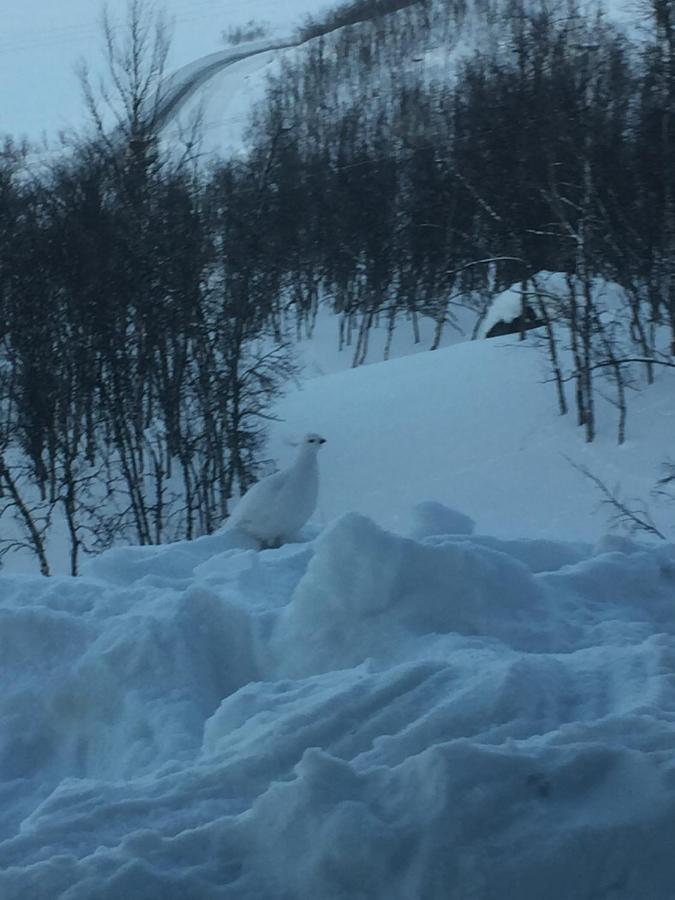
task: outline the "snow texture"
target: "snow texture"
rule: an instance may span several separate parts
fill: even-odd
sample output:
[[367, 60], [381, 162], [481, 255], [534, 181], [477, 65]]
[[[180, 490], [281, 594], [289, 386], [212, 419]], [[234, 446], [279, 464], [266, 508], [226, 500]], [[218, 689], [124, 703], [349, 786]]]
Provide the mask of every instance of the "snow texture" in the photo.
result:
[[[651, 494], [663, 462], [672, 454], [675, 419], [672, 403], [675, 373], [663, 368], [656, 373], [656, 383], [647, 387], [637, 366], [633, 373], [639, 390], [630, 393], [626, 443], [618, 446], [615, 389], [611, 381], [598, 378], [596, 399], [597, 437], [593, 444], [585, 444], [573, 412], [560, 416], [546, 351], [532, 331], [524, 342], [513, 336], [459, 343], [431, 352], [419, 352], [351, 370], [350, 348], [332, 356], [318, 343], [308, 355], [311, 362], [318, 357], [326, 359], [325, 374], [305, 379], [298, 387], [291, 387], [273, 411], [280, 422], [271, 429], [270, 455], [284, 463], [289, 458], [284, 435], [303, 432], [309, 425], [331, 436], [322, 460], [330, 476], [323, 479], [319, 507], [323, 523], [356, 510], [389, 530], [421, 537], [434, 532], [432, 512], [415, 513], [432, 521], [410, 523], [410, 510], [426, 497], [468, 514], [483, 532], [505, 540], [536, 536], [537, 540], [597, 543], [605, 534], [609, 513], [596, 490], [572, 463], [585, 467], [632, 505], [647, 501], [658, 529], [674, 539], [672, 504]], [[560, 353], [565, 379], [574, 370], [571, 355]], [[416, 351], [404, 323], [399, 336], [403, 352], [406, 338]], [[611, 310], [612, 286], [606, 286], [603, 304]], [[573, 410], [572, 379], [566, 382], [568, 401]], [[465, 531], [469, 524], [450, 526], [451, 531]], [[330, 349], [329, 332], [320, 336]]]
[[440, 534], [459, 534], [468, 535], [474, 532], [475, 524], [471, 518], [459, 512], [449, 509], [436, 501], [425, 501], [416, 505], [413, 511], [414, 523], [411, 536], [418, 538], [422, 538]]
[[255, 539], [264, 547], [276, 547], [298, 538], [300, 531], [315, 511], [319, 487], [319, 476], [317, 454], [321, 446], [326, 442], [324, 438], [314, 433], [309, 433], [302, 439], [295, 461], [287, 468], [263, 478], [253, 485], [240, 500], [228, 521], [229, 526]]
[[623, 542], [620, 549], [523, 540], [504, 541], [458, 533], [459, 514], [426, 505], [434, 536], [415, 540], [387, 532], [359, 514], [343, 516], [312, 541], [261, 552], [245, 549], [226, 533], [168, 547], [116, 550], [93, 561], [82, 579], [0, 576], [0, 717], [0, 896], [5, 900], [111, 900], [115, 898], [382, 898], [388, 900], [527, 900], [611, 897], [615, 900], [671, 900], [675, 868], [670, 829], [675, 811], [675, 548]]

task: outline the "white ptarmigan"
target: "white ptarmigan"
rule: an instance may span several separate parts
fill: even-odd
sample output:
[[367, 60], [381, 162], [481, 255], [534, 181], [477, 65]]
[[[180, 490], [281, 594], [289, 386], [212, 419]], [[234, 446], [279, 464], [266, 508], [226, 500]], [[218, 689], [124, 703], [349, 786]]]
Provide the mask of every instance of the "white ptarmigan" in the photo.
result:
[[325, 439], [318, 434], [309, 433], [302, 440], [295, 461], [287, 468], [258, 481], [244, 494], [231, 515], [228, 525], [255, 538], [263, 548], [277, 547], [286, 542], [292, 541], [314, 512], [318, 497], [319, 480], [317, 454]]

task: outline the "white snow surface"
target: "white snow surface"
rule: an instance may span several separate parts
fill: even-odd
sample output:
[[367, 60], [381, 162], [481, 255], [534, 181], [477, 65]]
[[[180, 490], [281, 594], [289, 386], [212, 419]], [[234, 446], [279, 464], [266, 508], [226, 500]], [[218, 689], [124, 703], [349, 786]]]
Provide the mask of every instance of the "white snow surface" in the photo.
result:
[[426, 537], [414, 539], [392, 534], [359, 514], [344, 515], [313, 540], [259, 553], [243, 547], [227, 532], [167, 547], [116, 549], [93, 561], [83, 578], [0, 577], [0, 719], [0, 896], [5, 900], [67, 900], [256, 898], [380, 898], [388, 900], [567, 900], [584, 897], [670, 900], [675, 872], [671, 827], [675, 809], [675, 555], [673, 546], [645, 547], [626, 540], [606, 543], [599, 554], [582, 544], [466, 535], [467, 521], [437, 507], [425, 509]]
[[[585, 467], [632, 506], [645, 502], [661, 532], [675, 539], [672, 503], [651, 495], [664, 461], [672, 456], [675, 427], [672, 399], [675, 382], [671, 369], [657, 371], [655, 384], [646, 387], [635, 368], [636, 391], [629, 392], [626, 442], [619, 447], [613, 385], [600, 377], [596, 383], [597, 437], [588, 445], [575, 419], [573, 381], [566, 382], [570, 414], [559, 415], [545, 348], [536, 329], [522, 343], [514, 336], [458, 343], [432, 352], [422, 351], [352, 369], [350, 348], [336, 353], [328, 331], [321, 331], [319, 344], [300, 345], [301, 359], [308, 359], [309, 376], [277, 403], [275, 412], [281, 421], [272, 430], [269, 455], [283, 466], [293, 453], [286, 440], [315, 427], [328, 441], [321, 457], [322, 479], [316, 522], [324, 525], [349, 512], [363, 513], [388, 530], [409, 533], [411, 510], [422, 500], [438, 501], [471, 517], [479, 530], [503, 539], [537, 537], [553, 540], [598, 542], [608, 528], [610, 514], [597, 491], [575, 466]], [[401, 323], [398, 350], [404, 351], [407, 328]], [[569, 377], [572, 360], [560, 355], [565, 377]], [[328, 360], [322, 375], [317, 361]]]

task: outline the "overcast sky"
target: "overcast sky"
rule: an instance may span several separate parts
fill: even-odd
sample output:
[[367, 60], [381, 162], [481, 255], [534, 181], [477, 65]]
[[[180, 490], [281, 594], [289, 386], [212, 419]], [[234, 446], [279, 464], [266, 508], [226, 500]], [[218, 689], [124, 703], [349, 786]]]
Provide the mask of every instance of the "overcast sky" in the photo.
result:
[[[102, 59], [100, 22], [102, 5], [95, 0], [5, 0], [0, 21], [0, 132], [37, 141], [44, 135], [52, 141], [60, 129], [68, 129], [81, 123], [83, 106], [76, 73], [77, 60], [85, 58], [95, 72], [100, 68]], [[224, 48], [221, 31], [252, 19], [270, 23], [273, 36], [289, 32], [292, 26], [306, 11], [327, 6], [326, 0], [165, 0], [160, 4], [174, 22], [170, 69], [179, 67], [203, 55]], [[108, 6], [112, 14], [122, 20], [127, 0], [109, 0]]]

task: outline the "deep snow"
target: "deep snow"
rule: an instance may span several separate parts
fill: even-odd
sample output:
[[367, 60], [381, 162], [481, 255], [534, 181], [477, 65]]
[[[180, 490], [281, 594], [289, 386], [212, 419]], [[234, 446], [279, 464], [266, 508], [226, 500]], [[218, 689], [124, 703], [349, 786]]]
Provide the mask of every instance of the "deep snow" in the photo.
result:
[[[675, 872], [671, 828], [675, 807], [675, 556], [672, 545], [646, 548], [624, 541], [595, 555], [588, 546], [524, 540], [507, 542], [469, 535], [472, 523], [429, 505], [416, 517], [417, 540], [388, 533], [357, 513], [342, 517], [313, 541], [262, 552], [235, 548], [233, 535], [221, 534], [170, 547], [115, 550], [94, 561], [83, 579], [0, 578], [2, 694], [0, 698], [0, 895], [5, 900], [84, 900], [112, 898], [372, 898], [460, 900], [604, 898], [670, 900]], [[450, 526], [461, 534], [433, 533]]]

